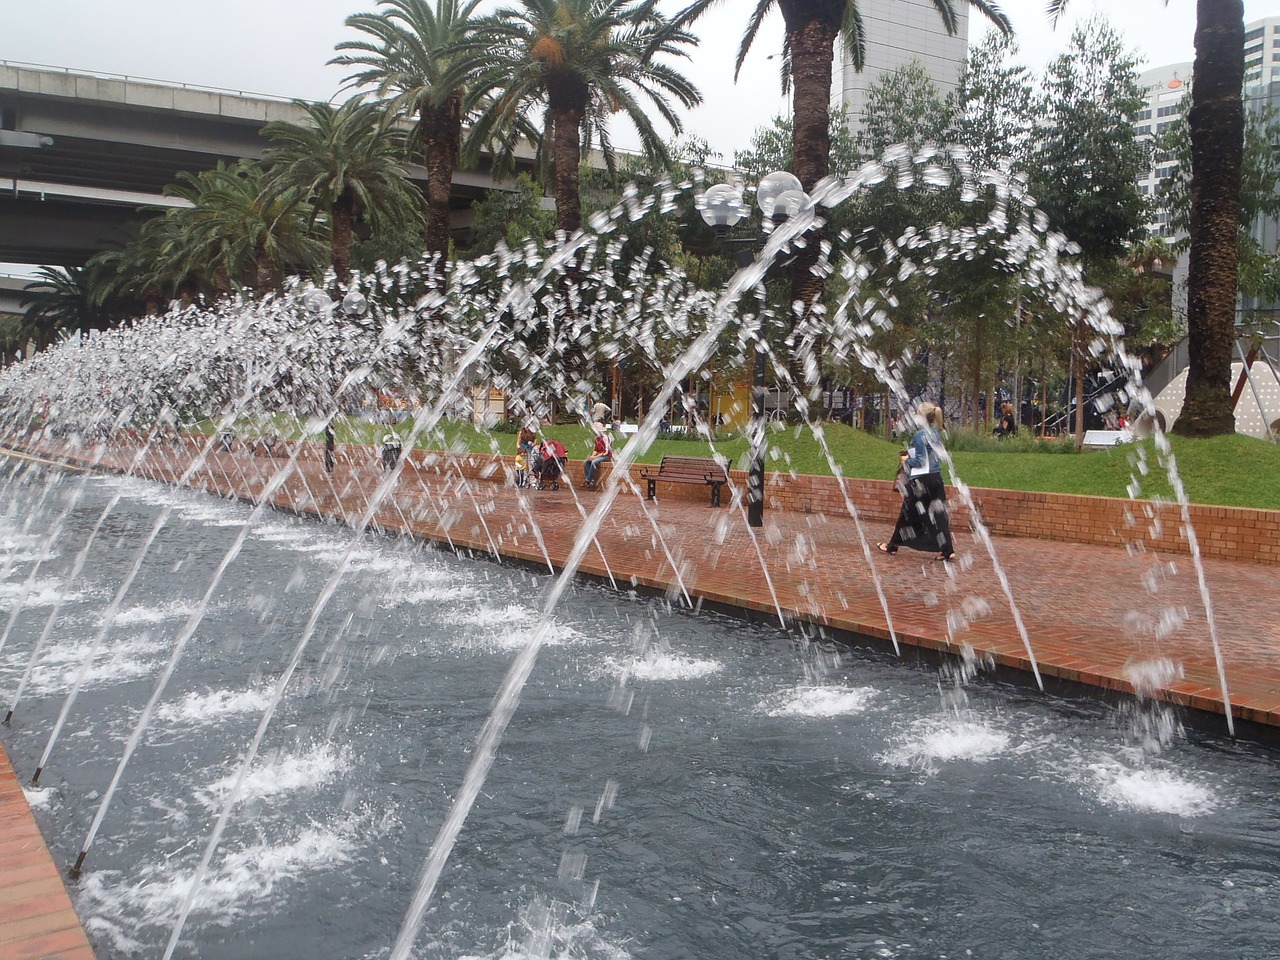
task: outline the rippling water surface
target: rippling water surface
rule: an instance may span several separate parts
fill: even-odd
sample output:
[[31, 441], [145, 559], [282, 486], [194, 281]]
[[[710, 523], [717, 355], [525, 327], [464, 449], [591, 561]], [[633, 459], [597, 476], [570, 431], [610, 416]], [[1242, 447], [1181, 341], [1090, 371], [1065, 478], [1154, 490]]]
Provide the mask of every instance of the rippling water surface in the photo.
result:
[[[1273, 751], [1211, 740], [1151, 736], [1178, 727], [1169, 715], [1133, 717], [979, 681], [957, 694], [953, 677], [885, 657], [797, 643], [778, 630], [689, 613], [584, 584], [564, 600], [516, 716], [430, 907], [415, 955], [426, 958], [698, 958], [1259, 958], [1280, 956], [1280, 776]], [[365, 538], [282, 703], [196, 901], [178, 957], [377, 958], [387, 955], [504, 672], [535, 626], [547, 577], [521, 569], [370, 536]], [[91, 478], [33, 580], [43, 535], [80, 480], [40, 503], [38, 483], [8, 486], [14, 499], [0, 518], [0, 610], [21, 609], [0, 659], [0, 693], [6, 710], [52, 608], [63, 605], [4, 742], [19, 774], [29, 777], [111, 599], [163, 505], [176, 510], [148, 553], [31, 800], [60, 865], [72, 863], [158, 671], [249, 511], [246, 507], [131, 481]], [[344, 529], [272, 515], [258, 526], [221, 583], [117, 794], [73, 898], [102, 958], [160, 955], [216, 815], [277, 679], [350, 535]], [[76, 583], [65, 577], [108, 500], [122, 490]]]

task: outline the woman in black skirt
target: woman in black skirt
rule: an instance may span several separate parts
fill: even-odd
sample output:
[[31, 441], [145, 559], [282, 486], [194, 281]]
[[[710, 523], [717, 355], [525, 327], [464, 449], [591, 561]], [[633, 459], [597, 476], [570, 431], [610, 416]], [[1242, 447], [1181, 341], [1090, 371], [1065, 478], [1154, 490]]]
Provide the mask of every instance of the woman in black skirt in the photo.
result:
[[893, 554], [902, 546], [917, 550], [936, 553], [935, 559], [943, 561], [952, 560], [954, 552], [949, 525], [945, 488], [942, 480], [940, 451], [944, 448], [941, 437], [942, 414], [938, 406], [925, 402], [918, 407], [917, 417], [920, 427], [915, 433], [903, 462], [909, 473], [907, 489], [893, 534], [889, 541], [877, 543], [877, 547], [882, 553]]

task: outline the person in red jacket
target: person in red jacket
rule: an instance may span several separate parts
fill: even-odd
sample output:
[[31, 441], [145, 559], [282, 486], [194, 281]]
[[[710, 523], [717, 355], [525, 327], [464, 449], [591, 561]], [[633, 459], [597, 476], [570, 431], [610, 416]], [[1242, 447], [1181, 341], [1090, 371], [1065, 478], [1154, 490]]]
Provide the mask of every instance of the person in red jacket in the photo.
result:
[[584, 461], [584, 485], [588, 487], [594, 486], [599, 465], [604, 462], [613, 460], [613, 445], [608, 429], [602, 422], [597, 421], [593, 425], [596, 435], [592, 454]]

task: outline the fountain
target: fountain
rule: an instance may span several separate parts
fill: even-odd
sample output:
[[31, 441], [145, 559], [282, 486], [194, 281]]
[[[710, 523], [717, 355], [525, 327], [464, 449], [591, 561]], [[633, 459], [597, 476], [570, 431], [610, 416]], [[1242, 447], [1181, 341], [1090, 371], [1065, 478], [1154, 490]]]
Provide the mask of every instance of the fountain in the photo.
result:
[[[66, 476], [36, 460], [6, 460], [7, 512], [0, 520], [10, 612], [0, 644], [0, 683], [15, 690], [5, 748], [37, 781], [27, 795], [43, 815], [55, 855], [78, 873], [77, 908], [103, 956], [485, 956], [992, 955], [1018, 943], [1017, 956], [1095, 955], [1097, 930], [1112, 930], [1117, 952], [1150, 929], [1170, 930], [1169, 956], [1267, 942], [1278, 916], [1265, 878], [1280, 861], [1260, 838], [1273, 819], [1264, 803], [1276, 778], [1266, 755], [1185, 743], [1166, 712], [1136, 737], [1107, 728], [1104, 708], [970, 685], [982, 665], [964, 633], [992, 610], [954, 570], [937, 583], [959, 661], [945, 670], [941, 705], [936, 674], [839, 648], [790, 622], [737, 487], [719, 535], [746, 537], [778, 623], [752, 626], [693, 611], [702, 559], [676, 544], [664, 508], [646, 507], [626, 468], [653, 440], [679, 385], [710, 362], [739, 364], [773, 318], [765, 306], [740, 319], [739, 305], [826, 209], [887, 176], [927, 190], [957, 184], [981, 213], [970, 228], [912, 230], [883, 252], [900, 276], [992, 250], [1025, 274], [1025, 289], [1094, 326], [1099, 350], [1136, 375], [1099, 298], [1059, 256], [1068, 252], [1015, 182], [970, 171], [958, 153], [894, 151], [844, 183], [826, 182], [717, 296], [641, 258], [624, 277], [614, 272], [627, 222], [670, 207], [697, 183], [637, 192], [544, 255], [534, 246], [452, 266], [445, 284], [434, 263], [395, 266], [355, 280], [346, 305], [303, 285], [274, 300], [183, 309], [35, 357], [0, 376], [0, 429], [30, 454], [119, 470]], [[434, 484], [410, 457], [325, 473], [307, 443], [287, 443], [288, 456], [239, 458], [219, 436], [249, 418], [310, 437], [357, 413], [370, 389], [394, 388], [423, 400], [402, 442], [449, 449], [452, 420], [478, 382], [572, 411], [586, 406], [588, 359], [624, 352], [662, 374], [663, 386], [598, 496], [564, 489], [575, 534], [558, 574], [480, 562], [372, 531], [429, 522], [448, 533], [466, 501], [489, 553], [500, 562], [522, 524], [551, 568], [547, 542], [567, 514], [522, 493], [507, 529], [496, 522], [458, 458], [440, 460]], [[810, 382], [818, 348], [857, 358], [906, 400], [901, 374], [870, 345], [893, 289], [865, 296], [866, 255], [852, 242], [834, 264], [850, 292], [831, 317], [805, 318], [792, 345]], [[605, 523], [632, 500], [638, 528], [671, 569], [666, 599], [620, 593], [601, 534]], [[974, 531], [1038, 682], [1035, 648], [993, 542], [975, 513]], [[820, 424], [807, 417], [834, 470], [894, 646], [893, 605]], [[226, 502], [185, 488], [217, 468], [249, 503]], [[1189, 899], [1244, 917], [1229, 934], [1186, 913]], [[1168, 888], [1130, 915], [1117, 908], [1156, 874]], [[283, 495], [294, 510], [338, 515], [342, 529], [272, 511]], [[1189, 830], [1206, 851], [1237, 846], [1248, 855], [1182, 858]], [[614, 586], [580, 584], [573, 576], [594, 555]], [[197, 414], [214, 418], [200, 435], [178, 431]], [[1161, 669], [1134, 679], [1141, 693], [1159, 688]], [[1209, 633], [1215, 629], [1207, 584], [1197, 572]], [[813, 383], [790, 384], [802, 412]], [[1159, 448], [1186, 510], [1168, 445]]]

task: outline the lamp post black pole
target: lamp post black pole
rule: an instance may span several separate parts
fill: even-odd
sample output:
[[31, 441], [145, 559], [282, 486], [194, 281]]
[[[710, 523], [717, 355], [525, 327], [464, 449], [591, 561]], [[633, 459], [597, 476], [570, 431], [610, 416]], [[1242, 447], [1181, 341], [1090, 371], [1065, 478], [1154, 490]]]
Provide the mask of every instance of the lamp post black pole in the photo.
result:
[[764, 502], [764, 476], [767, 422], [766, 417], [765, 356], [763, 340], [758, 338], [755, 348], [753, 388], [753, 415], [752, 419], [748, 485], [748, 499], [747, 520], [749, 527], [763, 527]]
[[[752, 415], [748, 431], [750, 443], [747, 516], [749, 527], [763, 527], [765, 475], [764, 474], [767, 444], [766, 394], [765, 380], [767, 347], [764, 340], [764, 311], [761, 311], [761, 328], [757, 333], [754, 361]], [[762, 238], [758, 236], [728, 240], [728, 231], [746, 215], [741, 194], [741, 185], [717, 184], [707, 189], [700, 199], [700, 208], [704, 221], [712, 227], [720, 244], [725, 247], [732, 243], [740, 245], [734, 258], [739, 270], [748, 266], [756, 259], [752, 249]], [[776, 215], [781, 212], [784, 217], [812, 204], [794, 175], [780, 170], [763, 177], [756, 191], [758, 204], [765, 219], [765, 232], [771, 229]]]
[[[754, 353], [754, 366], [752, 388], [752, 414], [748, 429], [749, 444], [750, 448], [747, 493], [747, 521], [749, 526], [758, 528], [763, 526], [764, 504], [764, 473], [765, 469], [767, 428], [766, 409], [766, 351], [764, 346], [762, 317], [762, 325], [757, 337]], [[754, 262], [754, 253], [750, 247], [740, 247], [735, 253], [735, 263], [741, 270]], [[728, 227], [720, 227], [715, 231], [722, 244], [727, 242]], [[758, 237], [742, 238], [739, 243], [754, 245], [759, 241]]]

